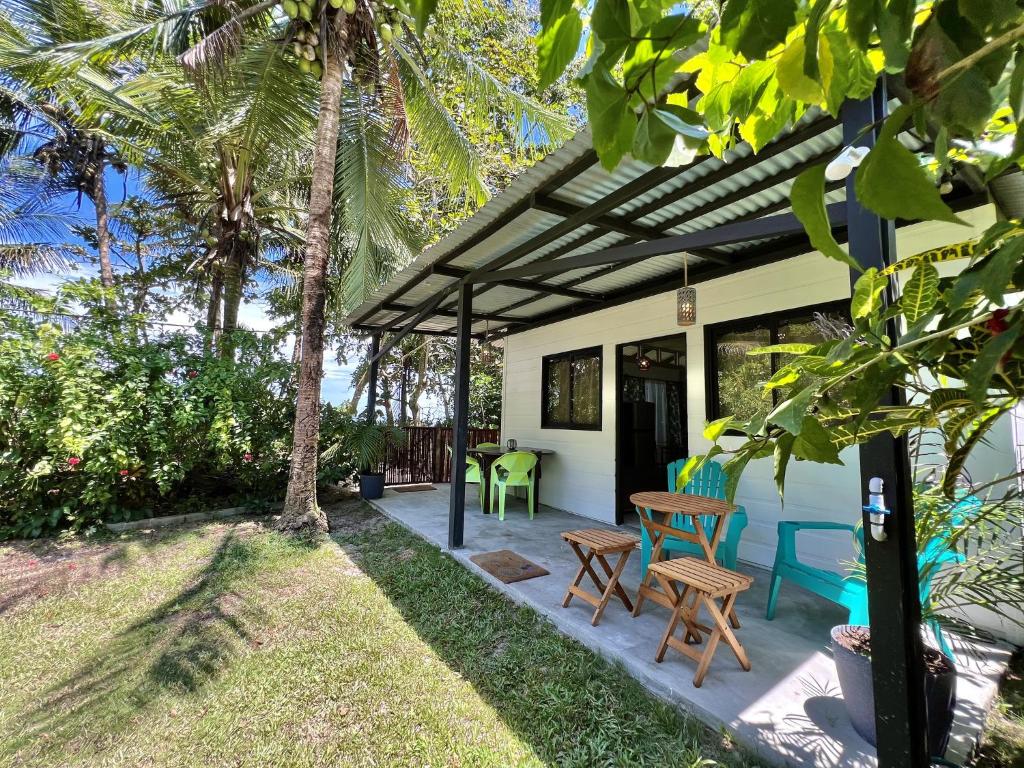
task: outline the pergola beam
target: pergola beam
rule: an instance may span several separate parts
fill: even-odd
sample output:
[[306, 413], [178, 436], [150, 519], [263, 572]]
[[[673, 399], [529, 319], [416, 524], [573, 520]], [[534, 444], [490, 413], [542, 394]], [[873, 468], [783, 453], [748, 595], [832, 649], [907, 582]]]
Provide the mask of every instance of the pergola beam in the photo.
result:
[[[626, 246], [617, 246], [589, 253], [566, 257], [552, 262], [532, 263], [520, 267], [485, 273], [474, 272], [467, 276], [466, 281], [490, 282], [533, 275], [556, 274], [634, 259], [645, 258], [676, 253], [684, 253], [694, 248], [725, 245], [776, 237], [802, 232], [804, 228], [793, 213], [722, 225], [714, 228]], [[845, 223], [845, 205], [833, 204], [826, 208], [831, 226], [836, 227]]]
[[[501, 314], [475, 312], [472, 319], [493, 322], [515, 324], [513, 323], [523, 322], [524, 319]], [[383, 309], [386, 311], [406, 312], [416, 308], [406, 305], [397, 303], [385, 304]], [[433, 315], [453, 318], [457, 318], [458, 314], [457, 311], [438, 308], [434, 310]]]
[[[496, 285], [502, 285], [522, 290], [562, 296], [579, 300], [599, 302], [603, 300], [603, 295], [535, 281], [511, 279], [496, 282]], [[453, 267], [443, 266], [435, 269], [436, 274], [452, 277], [461, 280], [469, 274], [469, 270]], [[478, 295], [484, 291], [480, 290], [475, 294]]]

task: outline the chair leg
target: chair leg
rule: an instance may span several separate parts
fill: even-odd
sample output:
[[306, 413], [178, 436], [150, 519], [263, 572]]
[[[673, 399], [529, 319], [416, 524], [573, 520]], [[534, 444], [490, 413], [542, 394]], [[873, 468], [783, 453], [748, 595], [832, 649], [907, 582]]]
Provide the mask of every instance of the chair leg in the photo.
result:
[[766, 616], [767, 620], [773, 620], [775, 615], [775, 609], [781, 586], [782, 581], [782, 577], [773, 569], [770, 585], [767, 605]]
[[535, 511], [535, 500], [533, 484], [531, 482], [527, 484], [529, 519], [533, 520]]
[[493, 514], [494, 512], [495, 503], [497, 494], [498, 484], [496, 481], [491, 481], [490, 492], [490, 513]]
[[502, 484], [500, 487], [499, 510], [499, 521], [503, 521], [505, 512], [506, 492], [506, 487]]

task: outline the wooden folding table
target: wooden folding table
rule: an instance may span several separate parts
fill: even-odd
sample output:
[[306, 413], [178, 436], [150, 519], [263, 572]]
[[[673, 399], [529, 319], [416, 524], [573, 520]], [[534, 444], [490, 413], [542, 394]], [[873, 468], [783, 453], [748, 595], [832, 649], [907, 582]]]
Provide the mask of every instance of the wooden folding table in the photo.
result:
[[[700, 545], [705, 560], [710, 564], [715, 565], [715, 551], [724, 532], [727, 516], [737, 508], [724, 500], [690, 494], [654, 491], [634, 493], [629, 500], [639, 508], [641, 523], [647, 531], [652, 543], [651, 564], [662, 561], [666, 536]], [[670, 609], [674, 607], [671, 597], [655, 586], [653, 574], [649, 566], [638, 591], [638, 596], [633, 611], [633, 617], [639, 615], [643, 603], [647, 598]], [[692, 531], [671, 526], [672, 518], [677, 514], [688, 516], [691, 522]], [[715, 526], [709, 539], [700, 518], [709, 515], [715, 516]], [[731, 606], [727, 613], [733, 626], [739, 628], [739, 623]]]

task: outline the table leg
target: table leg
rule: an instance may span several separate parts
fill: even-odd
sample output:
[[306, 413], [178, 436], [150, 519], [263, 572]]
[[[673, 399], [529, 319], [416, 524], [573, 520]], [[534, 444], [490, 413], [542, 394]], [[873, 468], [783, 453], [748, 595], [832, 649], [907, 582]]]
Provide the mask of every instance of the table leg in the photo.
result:
[[482, 512], [485, 514], [490, 514], [490, 497], [491, 493], [490, 478], [490, 469], [491, 461], [487, 454], [478, 454], [481, 468], [481, 481], [483, 482], [482, 503]]

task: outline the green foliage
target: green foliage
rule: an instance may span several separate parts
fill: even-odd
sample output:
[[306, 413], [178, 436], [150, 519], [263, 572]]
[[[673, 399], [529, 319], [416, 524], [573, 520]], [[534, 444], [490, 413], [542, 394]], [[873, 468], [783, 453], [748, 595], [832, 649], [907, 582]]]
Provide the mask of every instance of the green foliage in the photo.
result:
[[360, 474], [376, 473], [384, 462], [388, 446], [402, 444], [405, 439], [405, 432], [398, 427], [360, 419], [351, 419], [339, 429], [336, 441], [323, 451], [320, 459], [324, 462], [330, 462], [340, 455], [348, 455]]
[[203, 337], [193, 333], [147, 333], [138, 316], [115, 314], [99, 307], [99, 293], [93, 285], [69, 285], [52, 300], [35, 299], [34, 308], [42, 313], [67, 311], [69, 304], [86, 306], [87, 314], [64, 329], [47, 314], [33, 320], [18, 312], [0, 310], [0, 451], [0, 536], [37, 536], [64, 528], [84, 530], [98, 523], [151, 515], [193, 496], [233, 498], [273, 498], [286, 481], [294, 398], [291, 365], [280, 359], [274, 341], [239, 332], [234, 340], [241, 362], [217, 358], [204, 351]]

